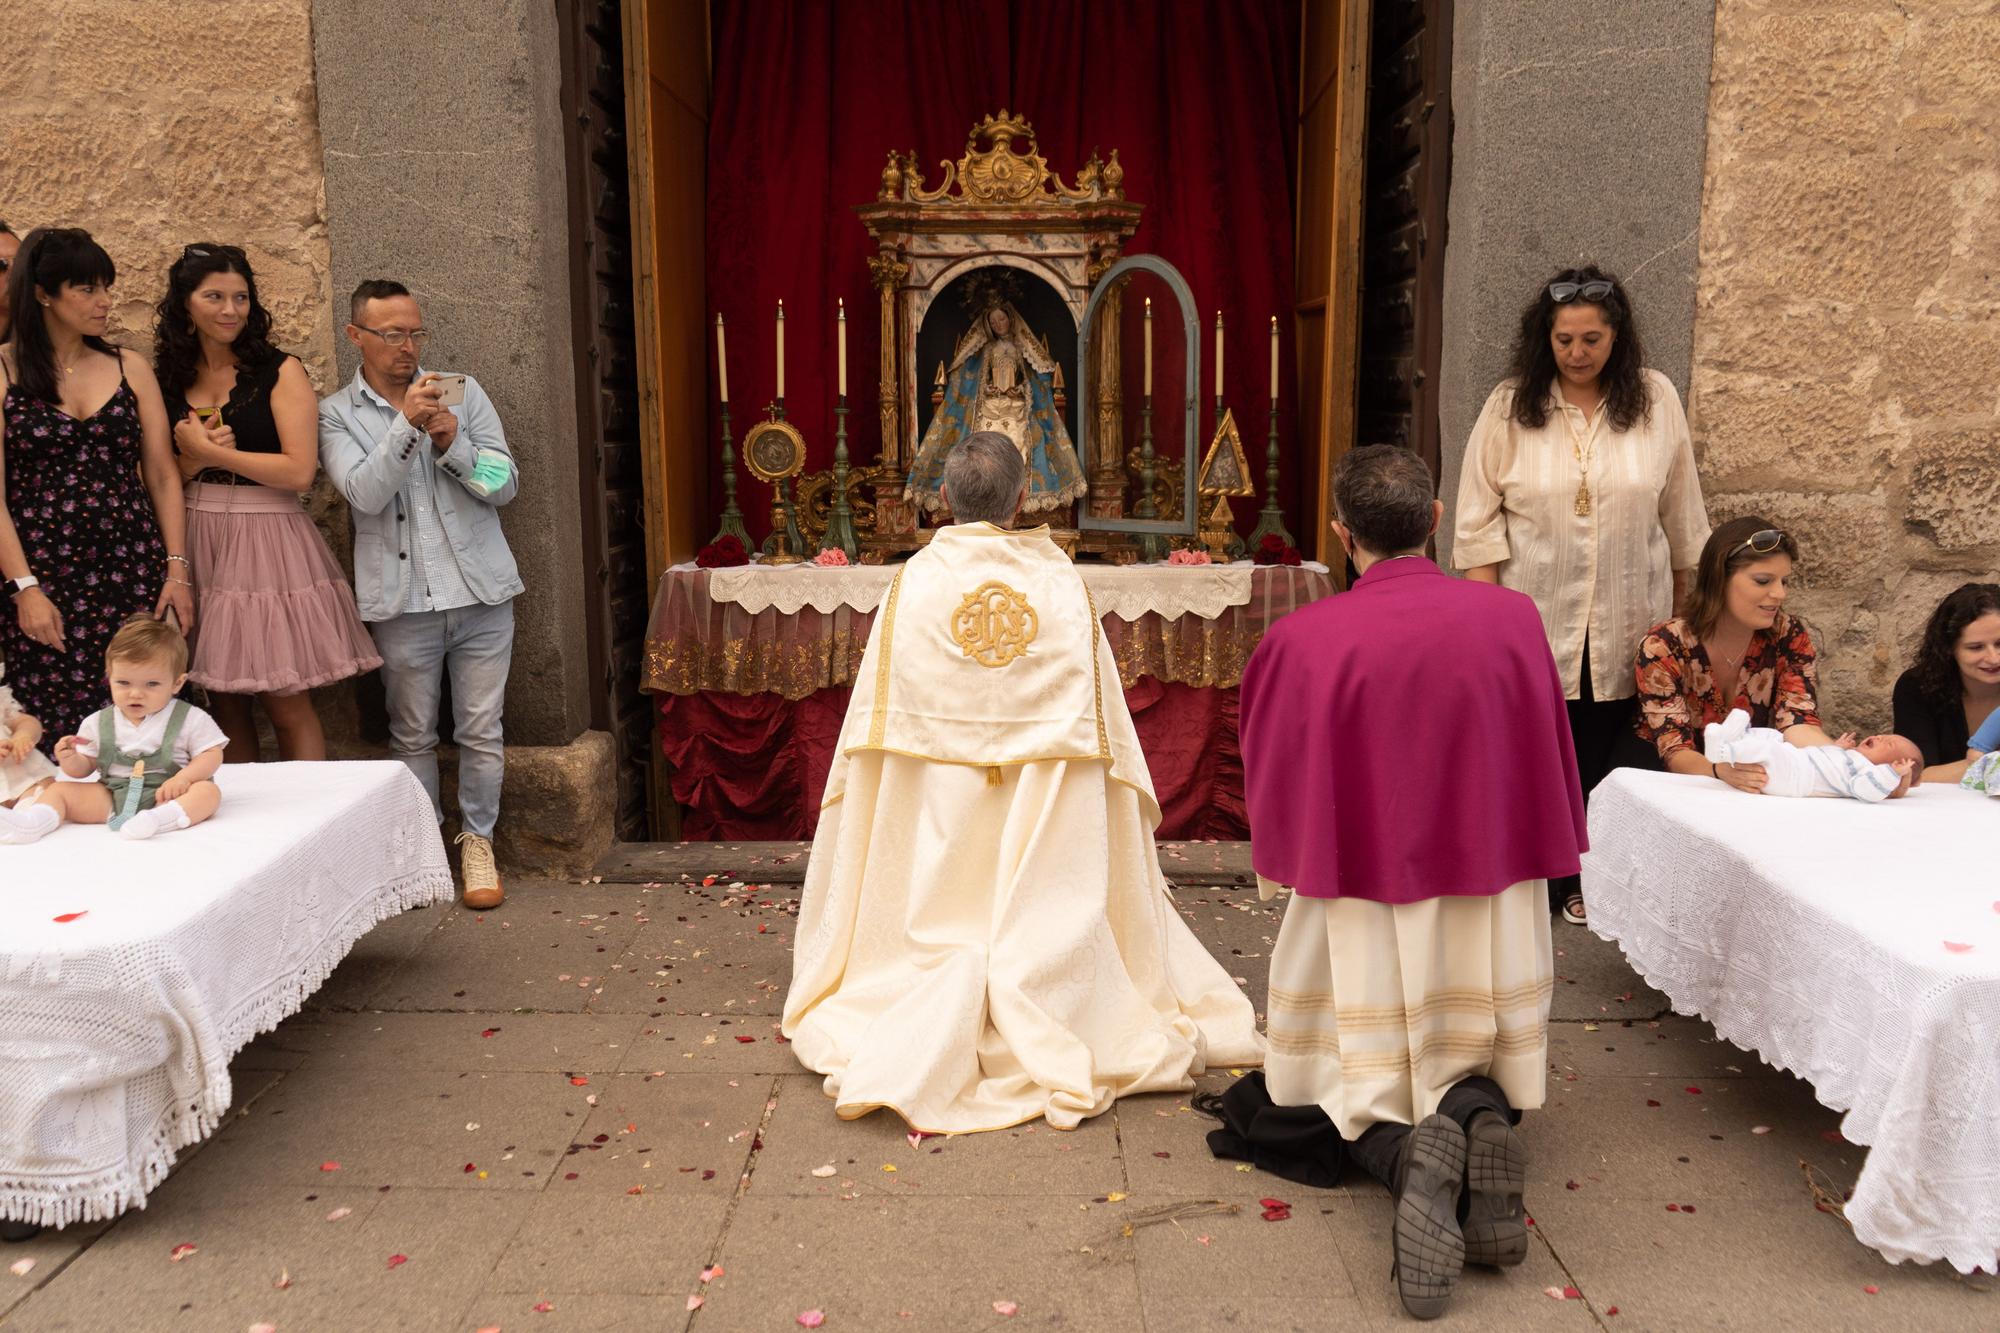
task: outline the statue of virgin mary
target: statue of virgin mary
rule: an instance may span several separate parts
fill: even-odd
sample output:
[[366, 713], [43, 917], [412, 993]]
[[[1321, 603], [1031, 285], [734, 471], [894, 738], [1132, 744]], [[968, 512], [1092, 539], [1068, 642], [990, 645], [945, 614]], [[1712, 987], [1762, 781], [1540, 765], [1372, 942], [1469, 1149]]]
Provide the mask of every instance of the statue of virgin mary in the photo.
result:
[[1045, 514], [1074, 503], [1088, 488], [1071, 440], [1053, 398], [1049, 378], [1056, 368], [1012, 303], [990, 288], [982, 311], [957, 346], [946, 379], [944, 399], [924, 435], [904, 493], [932, 514], [941, 509], [940, 484], [947, 455], [959, 439], [979, 431], [997, 431], [1013, 441], [1027, 463], [1028, 491], [1022, 512]]

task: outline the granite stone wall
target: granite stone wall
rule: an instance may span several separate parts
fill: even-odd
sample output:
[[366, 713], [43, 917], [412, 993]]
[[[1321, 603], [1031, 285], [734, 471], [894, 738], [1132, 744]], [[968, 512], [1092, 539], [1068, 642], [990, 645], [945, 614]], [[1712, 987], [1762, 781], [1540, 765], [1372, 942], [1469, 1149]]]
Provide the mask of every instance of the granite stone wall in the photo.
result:
[[1822, 694], [1830, 728], [1886, 728], [1891, 687], [1937, 599], [1965, 580], [2000, 578], [2000, 3], [1985, 0], [1720, 0], [1716, 13], [1694, 335], [1690, 413], [1712, 518], [1759, 513], [1796, 533], [1804, 549], [1801, 590], [1792, 603], [1813, 623], [1822, 644]]

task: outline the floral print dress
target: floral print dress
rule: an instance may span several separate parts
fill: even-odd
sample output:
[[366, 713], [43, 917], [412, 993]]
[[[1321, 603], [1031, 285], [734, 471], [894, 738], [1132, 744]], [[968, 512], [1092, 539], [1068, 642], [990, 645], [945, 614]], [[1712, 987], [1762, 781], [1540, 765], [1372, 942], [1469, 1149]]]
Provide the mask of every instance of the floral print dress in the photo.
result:
[[4, 656], [7, 681], [21, 710], [43, 723], [45, 751], [105, 704], [104, 650], [125, 617], [154, 609], [164, 572], [166, 554], [151, 499], [140, 476], [142, 432], [138, 403], [121, 370], [121, 384], [102, 408], [81, 421], [11, 385], [0, 407], [5, 416], [6, 503], [33, 573], [62, 616], [66, 652], [27, 639], [11, 604], [0, 611], [0, 656]]
[[1705, 726], [1723, 721], [1734, 708], [1749, 713], [1752, 726], [1784, 730], [1797, 725], [1820, 725], [1817, 701], [1816, 654], [1808, 626], [1801, 620], [1780, 611], [1771, 628], [1753, 633], [1738, 675], [1735, 699], [1722, 698], [1708, 654], [1688, 622], [1677, 617], [1655, 626], [1641, 643], [1635, 668], [1640, 710], [1635, 729], [1641, 738], [1655, 744], [1662, 762], [1683, 747], [1702, 752]]

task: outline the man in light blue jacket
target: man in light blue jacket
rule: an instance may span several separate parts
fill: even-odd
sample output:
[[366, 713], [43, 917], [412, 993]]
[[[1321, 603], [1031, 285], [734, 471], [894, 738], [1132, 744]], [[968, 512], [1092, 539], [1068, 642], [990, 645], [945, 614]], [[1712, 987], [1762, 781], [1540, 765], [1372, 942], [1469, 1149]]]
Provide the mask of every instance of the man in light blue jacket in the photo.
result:
[[360, 352], [361, 368], [350, 383], [321, 402], [320, 454], [325, 473], [352, 507], [356, 598], [380, 651], [393, 751], [422, 782], [439, 810], [438, 710], [443, 674], [450, 671], [455, 739], [459, 749], [463, 904], [480, 911], [500, 905], [504, 896], [491, 849], [504, 775], [502, 712], [514, 634], [512, 599], [524, 589], [496, 512], [517, 494], [518, 476], [498, 415], [476, 380], [464, 375], [461, 402], [442, 403], [447, 391], [457, 399], [459, 378], [423, 371], [419, 362], [428, 336], [417, 300], [398, 282], [374, 279], [356, 287], [345, 334]]

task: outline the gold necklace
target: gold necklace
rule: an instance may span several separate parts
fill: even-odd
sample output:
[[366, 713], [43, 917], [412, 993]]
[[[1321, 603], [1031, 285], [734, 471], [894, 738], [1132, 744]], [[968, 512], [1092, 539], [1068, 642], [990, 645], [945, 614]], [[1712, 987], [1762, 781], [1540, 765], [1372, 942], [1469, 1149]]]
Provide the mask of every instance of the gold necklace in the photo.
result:
[[1589, 428], [1586, 434], [1579, 436], [1570, 415], [1570, 404], [1558, 394], [1557, 408], [1561, 413], [1566, 430], [1570, 436], [1580, 475], [1572, 511], [1578, 516], [1588, 516], [1592, 513], [1593, 503], [1589, 482], [1597, 436], [1605, 418], [1601, 414], [1604, 403], [1601, 399], [1588, 418]]

